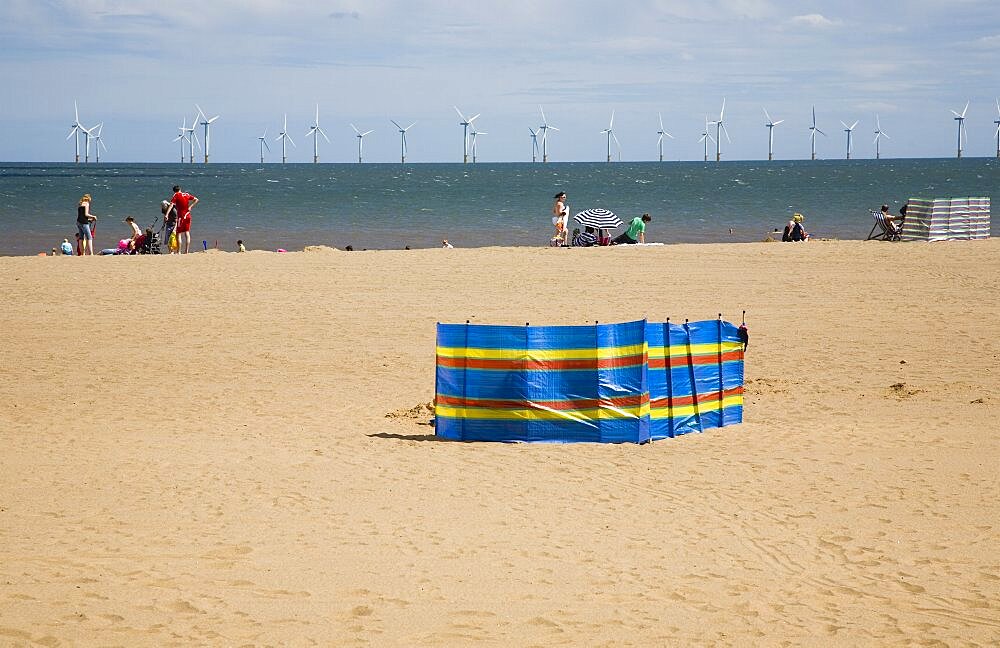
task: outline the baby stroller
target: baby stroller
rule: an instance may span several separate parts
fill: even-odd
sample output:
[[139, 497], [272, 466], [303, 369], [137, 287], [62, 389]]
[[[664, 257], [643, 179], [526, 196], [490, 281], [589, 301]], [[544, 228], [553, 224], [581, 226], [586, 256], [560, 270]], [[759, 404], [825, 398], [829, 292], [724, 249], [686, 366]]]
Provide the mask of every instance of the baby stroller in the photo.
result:
[[139, 254], [153, 254], [157, 255], [161, 254], [161, 246], [159, 232], [153, 230], [151, 226], [146, 228], [144, 233], [136, 243], [136, 249]]

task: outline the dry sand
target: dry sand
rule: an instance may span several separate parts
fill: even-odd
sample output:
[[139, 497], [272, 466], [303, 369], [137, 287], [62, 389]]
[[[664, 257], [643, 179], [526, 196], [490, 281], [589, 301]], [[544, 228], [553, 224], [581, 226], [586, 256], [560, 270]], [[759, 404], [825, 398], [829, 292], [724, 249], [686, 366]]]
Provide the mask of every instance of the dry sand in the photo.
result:
[[[331, 645], [423, 646], [777, 644], [809, 645], [994, 644], [1000, 639], [999, 240], [927, 244], [820, 242], [598, 249], [507, 249], [217, 254], [138, 258], [0, 258], [0, 588], [0, 645]], [[738, 319], [745, 308], [750, 329], [745, 424], [643, 446], [468, 444], [436, 441], [420, 406], [433, 398], [435, 321], [566, 324], [643, 318]]]

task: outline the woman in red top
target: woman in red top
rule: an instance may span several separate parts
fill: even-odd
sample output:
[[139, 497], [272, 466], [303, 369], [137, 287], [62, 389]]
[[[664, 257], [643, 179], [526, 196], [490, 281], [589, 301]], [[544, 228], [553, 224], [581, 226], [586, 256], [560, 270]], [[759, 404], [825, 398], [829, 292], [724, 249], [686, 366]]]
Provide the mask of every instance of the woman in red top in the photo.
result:
[[180, 186], [173, 186], [174, 194], [170, 202], [176, 211], [177, 217], [177, 221], [176, 232], [181, 253], [189, 253], [190, 243], [191, 210], [199, 201], [197, 197], [182, 191]]

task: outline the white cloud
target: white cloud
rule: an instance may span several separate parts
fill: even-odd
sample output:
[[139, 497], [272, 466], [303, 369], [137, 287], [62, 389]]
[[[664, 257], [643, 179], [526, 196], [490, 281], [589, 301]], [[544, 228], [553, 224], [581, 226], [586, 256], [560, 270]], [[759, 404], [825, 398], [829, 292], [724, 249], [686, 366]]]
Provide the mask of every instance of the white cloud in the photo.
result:
[[791, 18], [789, 22], [794, 25], [818, 28], [829, 28], [841, 25], [840, 21], [830, 19], [821, 14], [806, 14]]

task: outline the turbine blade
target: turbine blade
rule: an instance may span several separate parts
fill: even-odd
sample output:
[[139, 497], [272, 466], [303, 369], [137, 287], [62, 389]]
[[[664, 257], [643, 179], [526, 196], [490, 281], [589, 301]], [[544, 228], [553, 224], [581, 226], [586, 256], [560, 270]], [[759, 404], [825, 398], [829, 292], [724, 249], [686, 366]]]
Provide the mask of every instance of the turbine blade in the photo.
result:
[[394, 124], [397, 128], [398, 129], [402, 131], [403, 130], [401, 126], [396, 122], [394, 120], [390, 119], [390, 122]]
[[355, 133], [360, 135], [360, 131], [357, 129], [353, 123], [350, 123], [351, 128], [355, 131]]
[[765, 115], [767, 122], [772, 123], [773, 123], [773, 121], [767, 111], [765, 107], [763, 110], [763, 111]]
[[851, 125], [850, 130], [852, 130], [858, 125], [859, 121], [860, 120], [857, 120]]
[[404, 129], [403, 128], [404, 132], [408, 130], [414, 126], [417, 122], [414, 122], [412, 123]]
[[961, 116], [964, 118], [968, 109], [970, 102], [967, 102], [967, 103], [965, 107], [962, 112]]
[[478, 113], [472, 117], [468, 119], [468, 121], [470, 124], [482, 114], [480, 113]]
[[784, 122], [784, 120], [779, 120], [771, 123], [776, 126], [777, 125]]
[[664, 133], [663, 134], [672, 139], [676, 139], [668, 132], [664, 131]]
[[327, 142], [330, 143], [330, 140], [325, 132], [321, 128], [317, 128], [318, 132], [322, 135]]
[[458, 106], [454, 106], [454, 108], [460, 117], [463, 121], [467, 121], [465, 117], [462, 113], [457, 107]]
[[722, 108], [720, 112], [720, 123], [723, 119], [726, 101], [725, 97], [722, 104]]
[[362, 136], [362, 137], [374, 132], [374, 129], [371, 129], [361, 134]]
[[659, 121], [660, 131], [663, 131], [664, 129], [662, 118], [662, 114], [660, 113], [658, 113], [658, 117]]
[[207, 118], [202, 110], [198, 104], [196, 102], [196, 108], [198, 112], [198, 115], [205, 119], [207, 119]]
[[726, 137], [727, 141], [730, 143], [732, 143], [729, 135], [724, 123], [721, 123], [721, 128]]
[[262, 141], [265, 147], [269, 152], [270, 150], [270, 149], [266, 139]]

